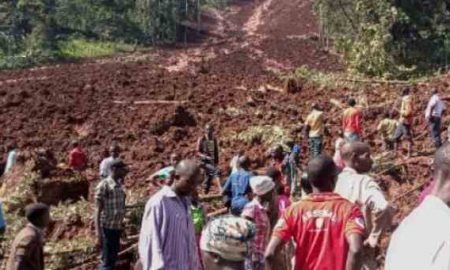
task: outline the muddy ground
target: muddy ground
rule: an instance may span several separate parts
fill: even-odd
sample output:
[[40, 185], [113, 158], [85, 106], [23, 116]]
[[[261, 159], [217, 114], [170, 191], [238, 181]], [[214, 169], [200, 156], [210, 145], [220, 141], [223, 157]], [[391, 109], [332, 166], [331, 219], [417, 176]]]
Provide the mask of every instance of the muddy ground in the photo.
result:
[[[97, 169], [105, 149], [115, 140], [123, 147], [123, 158], [131, 166], [131, 173], [126, 182], [127, 188], [135, 191], [149, 188], [144, 180], [153, 172], [167, 162], [170, 153], [177, 152], [186, 157], [194, 156], [196, 141], [206, 123], [213, 123], [216, 127], [221, 149], [221, 167], [224, 172], [234, 151], [244, 148], [254, 161], [253, 169], [264, 168], [263, 154], [267, 149], [267, 145], [243, 142], [232, 137], [251, 126], [266, 125], [278, 125], [290, 130], [301, 125], [313, 102], [320, 102], [324, 104], [330, 130], [333, 135], [339, 127], [341, 110], [329, 101], [333, 99], [343, 102], [350, 95], [367, 99], [370, 108], [366, 110], [365, 127], [366, 139], [371, 143], [375, 155], [379, 153], [381, 144], [374, 131], [384, 109], [391, 108], [403, 85], [362, 83], [357, 91], [344, 88], [332, 89], [302, 83], [294, 93], [285, 93], [283, 75], [302, 65], [322, 71], [342, 71], [345, 65], [340, 57], [321, 48], [316, 17], [310, 0], [236, 1], [225, 11], [206, 10], [203, 17], [208, 34], [202, 37], [202, 42], [166, 48], [155, 48], [147, 51], [105, 59], [96, 59], [24, 70], [0, 72], [0, 120], [3, 124], [0, 139], [2, 146], [16, 140], [23, 151], [44, 147], [52, 150], [60, 163], [65, 161], [71, 140], [78, 138], [89, 156], [90, 168], [85, 176], [94, 184], [97, 179]], [[429, 176], [428, 158], [421, 158], [411, 161], [398, 158], [391, 163], [402, 163], [399, 170], [388, 170], [376, 176], [381, 185], [400, 210], [396, 221], [411, 211], [420, 190], [403, 194], [428, 180]], [[430, 156], [431, 143], [426, 132], [422, 112], [432, 87], [437, 86], [449, 93], [448, 75], [415, 87], [417, 113], [415, 129], [417, 140], [415, 147], [416, 155]], [[331, 136], [326, 138], [326, 149], [332, 155], [333, 141]], [[0, 148], [0, 155], [5, 158], [5, 148]], [[301, 137], [292, 136], [300, 143]]]

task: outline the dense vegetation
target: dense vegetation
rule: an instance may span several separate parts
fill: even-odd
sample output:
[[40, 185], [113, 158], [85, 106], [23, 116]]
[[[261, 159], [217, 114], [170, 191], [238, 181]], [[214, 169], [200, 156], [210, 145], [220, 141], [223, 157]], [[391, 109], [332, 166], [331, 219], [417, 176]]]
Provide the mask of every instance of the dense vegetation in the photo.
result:
[[[0, 67], [9, 67], [20, 66], [29, 62], [37, 62], [68, 55], [63, 52], [82, 44], [93, 47], [99, 46], [93, 52], [100, 51], [105, 47], [111, 50], [111, 42], [115, 43], [138, 44], [146, 45], [158, 43], [171, 43], [188, 38], [186, 22], [197, 23], [199, 19], [199, 11], [202, 5], [213, 5], [222, 4], [225, 0], [11, 0], [0, 2]], [[104, 42], [109, 42], [105, 46]]]
[[325, 34], [331, 36], [338, 48], [345, 53], [346, 59], [351, 70], [375, 76], [399, 77], [406, 76], [412, 73], [419, 73], [425, 70], [435, 70], [443, 67], [447, 69], [450, 53], [450, 2], [446, 0], [380, 0], [376, 1], [370, 0], [317, 0], [316, 5]]

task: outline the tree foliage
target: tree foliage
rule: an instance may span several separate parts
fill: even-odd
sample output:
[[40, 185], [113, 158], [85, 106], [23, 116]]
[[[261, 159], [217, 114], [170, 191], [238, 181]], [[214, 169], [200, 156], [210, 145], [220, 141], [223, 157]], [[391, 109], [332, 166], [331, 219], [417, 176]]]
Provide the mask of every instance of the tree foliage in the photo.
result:
[[327, 31], [335, 41], [337, 47], [344, 52], [351, 71], [360, 72], [374, 76], [393, 76], [397, 77], [406, 74], [405, 71], [420, 71], [426, 69], [447, 66], [450, 53], [450, 3], [445, 0], [426, 0], [422, 1], [414, 0], [317, 0], [316, 6], [321, 15], [322, 24], [326, 27]]
[[184, 37], [187, 30], [184, 25], [192, 25], [197, 23], [201, 6], [206, 3], [221, 2], [226, 0], [9, 0], [0, 2], [0, 58], [20, 55], [36, 59], [40, 57], [47, 58], [56, 52], [59, 41], [74, 38], [83, 38], [104, 41], [149, 44], [164, 42], [172, 43]]

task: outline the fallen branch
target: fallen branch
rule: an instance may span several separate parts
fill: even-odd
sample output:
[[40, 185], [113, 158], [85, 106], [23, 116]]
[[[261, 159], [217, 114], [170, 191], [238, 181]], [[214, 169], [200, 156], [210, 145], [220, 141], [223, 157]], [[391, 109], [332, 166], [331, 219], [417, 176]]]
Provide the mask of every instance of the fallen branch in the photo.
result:
[[136, 243], [132, 245], [126, 249], [122, 251], [118, 254], [118, 257], [120, 257], [130, 252], [131, 251], [132, 251], [137, 248], [138, 244], [139, 243]]
[[207, 213], [208, 218], [210, 218], [220, 215], [225, 214], [229, 211], [228, 210], [227, 208], [223, 208], [218, 210], [217, 210], [208, 214]]
[[188, 102], [184, 100], [181, 101], [171, 100], [152, 100], [134, 101], [121, 101], [117, 100], [112, 102], [115, 104], [127, 104], [142, 105], [161, 104], [183, 104]]
[[204, 202], [205, 201], [209, 201], [222, 198], [223, 197], [222, 194], [213, 194], [209, 195], [204, 195], [199, 197], [200, 201]]
[[366, 83], [370, 84], [374, 83], [385, 84], [409, 84], [411, 83], [407, 81], [393, 80], [372, 80], [354, 79], [342, 79], [342, 81], [354, 82], [359, 83]]
[[398, 196], [391, 201], [394, 202], [395, 202], [418, 190], [428, 184], [428, 182], [424, 182], [426, 183], [423, 183], [404, 193]]

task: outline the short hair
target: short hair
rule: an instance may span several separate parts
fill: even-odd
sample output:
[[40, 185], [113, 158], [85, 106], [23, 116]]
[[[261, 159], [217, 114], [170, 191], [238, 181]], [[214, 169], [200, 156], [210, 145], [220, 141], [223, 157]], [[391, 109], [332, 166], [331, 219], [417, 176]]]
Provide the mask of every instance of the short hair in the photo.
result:
[[280, 171], [273, 167], [269, 167], [266, 172], [266, 175], [270, 177], [271, 177], [275, 182], [277, 178], [278, 179], [281, 175]]
[[383, 113], [383, 117], [386, 118], [391, 118], [392, 116], [391, 117], [391, 112], [389, 110], [385, 110]]
[[39, 222], [42, 217], [49, 212], [49, 206], [43, 203], [35, 203], [29, 205], [25, 207], [25, 215], [28, 221], [32, 224], [37, 226], [40, 225]]
[[356, 100], [353, 98], [349, 98], [348, 101], [348, 105], [352, 107], [354, 107], [356, 104]]
[[75, 147], [79, 146], [79, 141], [77, 140], [73, 140], [71, 143], [72, 146]]
[[332, 185], [326, 181], [330, 181], [332, 177], [335, 177], [338, 171], [335, 163], [332, 158], [326, 155], [322, 154], [311, 160], [308, 164], [307, 170], [308, 180], [311, 185], [319, 189], [327, 188]]
[[408, 87], [406, 87], [402, 89], [402, 95], [405, 95], [403, 96], [408, 95], [410, 94], [410, 88]]

